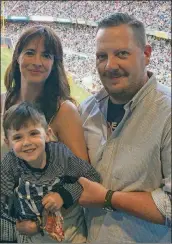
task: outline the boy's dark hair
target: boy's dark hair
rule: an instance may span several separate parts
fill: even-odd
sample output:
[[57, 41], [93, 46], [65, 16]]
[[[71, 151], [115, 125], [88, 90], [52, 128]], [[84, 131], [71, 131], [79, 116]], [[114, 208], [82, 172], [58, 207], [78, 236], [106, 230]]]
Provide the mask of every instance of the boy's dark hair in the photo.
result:
[[33, 122], [31, 123], [36, 124], [38, 123], [46, 130], [48, 127], [45, 117], [43, 113], [39, 111], [38, 107], [36, 107], [36, 105], [26, 102], [23, 102], [22, 104], [16, 105], [11, 106], [5, 113], [3, 119], [3, 126], [5, 137], [8, 138], [8, 130], [11, 129], [18, 130], [22, 127], [27, 126], [28, 122]]
[[135, 39], [139, 46], [140, 47], [144, 49], [144, 48], [146, 44], [146, 35], [145, 28], [143, 23], [127, 13], [121, 13], [119, 12], [106, 17], [99, 22], [98, 25], [97, 31], [100, 29], [117, 26], [124, 24], [128, 25], [133, 31], [133, 33], [135, 37]]

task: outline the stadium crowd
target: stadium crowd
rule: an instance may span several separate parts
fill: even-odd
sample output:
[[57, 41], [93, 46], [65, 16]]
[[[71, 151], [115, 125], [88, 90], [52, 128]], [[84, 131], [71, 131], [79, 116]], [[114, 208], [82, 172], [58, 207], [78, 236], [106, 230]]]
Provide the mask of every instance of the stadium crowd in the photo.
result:
[[6, 15], [13, 15], [17, 16], [21, 14], [25, 16], [36, 15], [43, 15], [57, 17], [66, 18], [83, 19], [95, 21], [98, 21], [102, 18], [116, 11], [127, 12], [134, 15], [137, 18], [144, 21], [146, 28], [154, 29], [162, 31], [171, 32], [171, 6], [170, 1], [120, 1], [115, 1], [5, 1]]
[[[64, 1], [6, 1], [6, 11], [13, 15], [21, 15], [25, 16], [30, 15], [48, 15], [60, 17], [81, 18], [92, 20], [97, 20], [114, 11], [127, 11], [134, 14], [139, 19], [144, 19], [145, 25], [153, 29], [161, 30], [170, 32], [170, 4], [166, 1], [143, 1], [139, 4], [135, 1], [76, 1], [72, 1], [68, 2]], [[95, 43], [94, 43], [96, 31], [95, 27], [77, 24], [46, 23], [49, 26], [55, 30], [61, 39], [65, 53], [64, 59], [66, 68], [69, 72], [75, 75], [75, 78], [81, 86], [84, 78], [87, 77], [92, 77], [93, 86], [95, 90], [100, 88], [101, 85], [99, 79], [95, 66]], [[151, 61], [149, 69], [155, 73], [160, 82], [170, 86], [171, 80], [171, 44], [170, 40], [158, 39], [153, 36], [148, 36], [148, 41], [151, 45], [153, 49]], [[6, 27], [6, 32], [8, 37], [12, 38], [14, 44], [15, 44], [19, 36], [24, 29], [32, 25], [41, 24], [37, 22], [23, 23], [19, 22], [17, 23], [7, 22]]]

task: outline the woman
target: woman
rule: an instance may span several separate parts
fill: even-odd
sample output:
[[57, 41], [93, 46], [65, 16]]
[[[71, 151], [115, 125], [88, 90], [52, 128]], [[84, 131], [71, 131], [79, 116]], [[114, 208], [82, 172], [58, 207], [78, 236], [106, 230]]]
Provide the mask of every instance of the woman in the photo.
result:
[[[70, 96], [70, 89], [63, 65], [63, 52], [60, 40], [54, 31], [48, 27], [40, 26], [35, 26], [28, 29], [22, 34], [17, 43], [13, 54], [12, 61], [7, 70], [5, 76], [5, 84], [7, 92], [1, 96], [2, 113], [14, 104], [18, 104], [24, 101], [36, 102], [44, 113], [46, 118], [54, 133], [54, 139], [57, 140], [57, 138], [69, 147], [75, 155], [83, 159], [88, 160], [88, 156], [83, 133], [81, 120], [76, 107], [73, 102], [73, 100]], [[85, 241], [86, 232], [85, 228], [80, 229], [81, 224], [84, 221], [83, 210], [80, 206], [74, 206], [73, 208], [63, 213], [64, 217], [66, 235], [68, 240], [76, 243], [80, 243]], [[8, 216], [2, 215], [1, 222], [1, 234], [2, 232], [1, 241], [8, 241], [15, 242], [15, 229], [14, 220], [8, 218]], [[33, 223], [29, 221], [25, 221], [21, 223], [17, 222], [17, 229], [22, 233], [30, 234], [36, 230]], [[77, 223], [73, 223], [73, 215], [78, 215], [78, 219]], [[19, 242], [27, 242], [26, 238], [17, 238]], [[2, 149], [1, 158], [6, 150], [2, 144]], [[79, 228], [72, 228], [76, 225]]]

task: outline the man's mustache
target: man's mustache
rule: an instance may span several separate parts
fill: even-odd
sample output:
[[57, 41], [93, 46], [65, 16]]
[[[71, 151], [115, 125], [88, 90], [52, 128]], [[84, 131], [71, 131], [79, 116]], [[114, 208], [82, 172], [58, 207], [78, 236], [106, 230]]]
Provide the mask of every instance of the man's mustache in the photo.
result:
[[124, 71], [123, 72], [115, 70], [111, 70], [113, 71], [105, 71], [103, 74], [104, 77], [113, 78], [118, 78], [119, 77], [124, 76], [128, 77], [129, 75], [129, 73]]

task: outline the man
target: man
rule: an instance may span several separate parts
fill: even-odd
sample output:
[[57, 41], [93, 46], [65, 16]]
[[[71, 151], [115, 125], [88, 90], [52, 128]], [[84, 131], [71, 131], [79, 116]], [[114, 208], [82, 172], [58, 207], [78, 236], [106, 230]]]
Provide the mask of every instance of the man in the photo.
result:
[[81, 177], [80, 182], [84, 188], [84, 192], [80, 199], [80, 204], [89, 207], [87, 211], [89, 232], [89, 242], [96, 240], [101, 243], [169, 243], [171, 240], [171, 233], [170, 229], [171, 223], [171, 136], [171, 112], [170, 89], [157, 82], [153, 73], [149, 72], [146, 68], [150, 61], [151, 51], [151, 47], [147, 42], [143, 23], [128, 15], [123, 13], [117, 13], [99, 22], [96, 38], [96, 63], [98, 72], [102, 83], [104, 87], [99, 93], [90, 97], [82, 103], [80, 108], [90, 160], [92, 164], [100, 173], [103, 179], [102, 185], [90, 181]]

